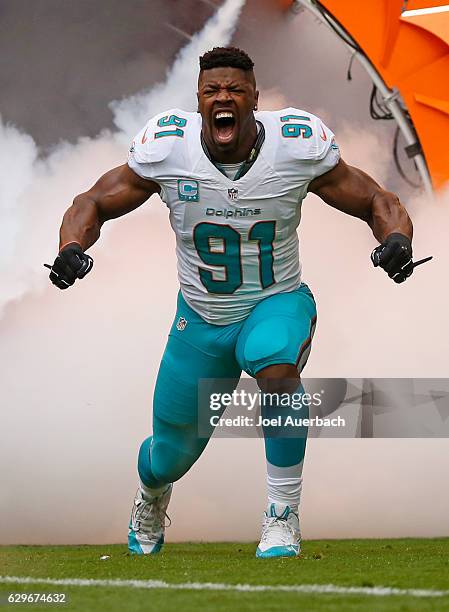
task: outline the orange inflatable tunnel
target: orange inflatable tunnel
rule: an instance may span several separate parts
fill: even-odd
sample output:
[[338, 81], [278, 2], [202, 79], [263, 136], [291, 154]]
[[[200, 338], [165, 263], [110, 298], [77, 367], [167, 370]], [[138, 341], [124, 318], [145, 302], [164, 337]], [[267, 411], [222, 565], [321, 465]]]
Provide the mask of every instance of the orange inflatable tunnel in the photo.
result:
[[449, 6], [444, 0], [373, 0], [361, 3], [357, 0], [296, 0], [289, 5], [293, 8], [304, 7], [335, 31], [345, 42], [369, 73], [381, 97], [383, 107], [388, 109], [396, 120], [407, 144], [406, 153], [415, 160], [423, 184], [427, 191], [440, 188], [449, 181]]

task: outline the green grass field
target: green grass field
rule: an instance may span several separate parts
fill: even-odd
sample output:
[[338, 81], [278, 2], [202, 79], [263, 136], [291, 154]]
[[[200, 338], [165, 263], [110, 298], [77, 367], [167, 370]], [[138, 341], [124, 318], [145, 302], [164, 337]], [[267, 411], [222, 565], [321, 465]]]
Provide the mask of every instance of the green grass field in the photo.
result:
[[[185, 612], [204, 610], [249, 610], [260, 611], [293, 609], [314, 610], [383, 610], [449, 611], [449, 539], [400, 539], [394, 540], [337, 540], [304, 542], [302, 557], [295, 559], [261, 560], [254, 557], [255, 545], [246, 543], [168, 544], [162, 553], [154, 557], [129, 556], [125, 546], [22, 546], [0, 547], [0, 603], [5, 603], [8, 593], [48, 593], [65, 592], [69, 602], [59, 606], [53, 604], [8, 604], [5, 608], [49, 609], [49, 607], [83, 611], [104, 610], [155, 610]], [[102, 584], [42, 584], [38, 579], [79, 579], [102, 580]], [[307, 585], [335, 585], [344, 588], [343, 592], [300, 592], [299, 587], [311, 591]], [[374, 595], [374, 587], [380, 586], [401, 589], [400, 594]], [[4, 583], [7, 576], [33, 578], [29, 583]], [[347, 587], [364, 587], [362, 592], [348, 594]], [[138, 584], [116, 584], [120, 580], [146, 581]], [[276, 590], [280, 585], [294, 587], [296, 591]], [[263, 585], [271, 589], [255, 590], [254, 585]], [[417, 590], [428, 591], [422, 598]], [[108, 560], [100, 560], [102, 555], [110, 555]], [[155, 585], [147, 581], [164, 581]], [[249, 585], [243, 586], [237, 591], [234, 585]], [[412, 593], [401, 593], [412, 588]]]

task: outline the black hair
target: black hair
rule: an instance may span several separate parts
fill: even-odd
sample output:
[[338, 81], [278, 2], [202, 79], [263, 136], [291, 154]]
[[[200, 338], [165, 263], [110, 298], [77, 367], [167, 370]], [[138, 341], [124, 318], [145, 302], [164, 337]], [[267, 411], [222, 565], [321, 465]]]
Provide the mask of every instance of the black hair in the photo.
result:
[[253, 70], [254, 63], [245, 51], [235, 47], [214, 47], [199, 58], [200, 68], [201, 71], [220, 67], [228, 67], [237, 68], [247, 72]]

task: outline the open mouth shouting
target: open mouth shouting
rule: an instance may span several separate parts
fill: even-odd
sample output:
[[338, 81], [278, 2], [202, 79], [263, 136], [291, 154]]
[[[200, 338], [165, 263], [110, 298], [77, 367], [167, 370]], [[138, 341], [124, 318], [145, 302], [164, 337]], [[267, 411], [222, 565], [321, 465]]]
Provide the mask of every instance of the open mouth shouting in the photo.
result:
[[232, 110], [219, 110], [214, 112], [213, 117], [213, 135], [215, 142], [219, 145], [226, 145], [230, 144], [235, 140], [237, 135], [236, 116]]

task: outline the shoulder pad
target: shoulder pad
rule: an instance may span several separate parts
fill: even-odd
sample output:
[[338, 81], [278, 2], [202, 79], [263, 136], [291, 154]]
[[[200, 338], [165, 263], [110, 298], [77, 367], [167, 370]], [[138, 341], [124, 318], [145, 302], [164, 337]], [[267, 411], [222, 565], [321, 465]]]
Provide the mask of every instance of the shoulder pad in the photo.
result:
[[136, 136], [133, 142], [132, 147], [133, 155], [136, 162], [144, 164], [160, 162], [167, 158], [177, 142], [184, 138], [188, 124], [194, 118], [195, 113], [188, 112], [175, 108], [163, 112], [151, 118], [141, 131]]

